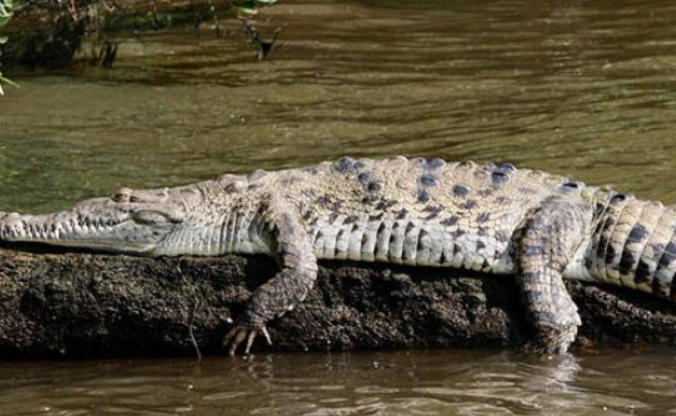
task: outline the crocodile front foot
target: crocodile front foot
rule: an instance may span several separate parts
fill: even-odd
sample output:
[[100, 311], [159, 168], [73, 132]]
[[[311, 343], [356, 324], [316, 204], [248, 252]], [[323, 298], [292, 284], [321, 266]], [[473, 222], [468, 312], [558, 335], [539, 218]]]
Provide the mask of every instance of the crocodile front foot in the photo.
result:
[[224, 337], [223, 342], [224, 348], [229, 348], [228, 352], [230, 356], [234, 356], [238, 347], [246, 340], [245, 355], [250, 355], [251, 348], [259, 334], [263, 335], [267, 341], [268, 345], [272, 345], [271, 337], [265, 325], [261, 323], [256, 323], [246, 318], [240, 320]]

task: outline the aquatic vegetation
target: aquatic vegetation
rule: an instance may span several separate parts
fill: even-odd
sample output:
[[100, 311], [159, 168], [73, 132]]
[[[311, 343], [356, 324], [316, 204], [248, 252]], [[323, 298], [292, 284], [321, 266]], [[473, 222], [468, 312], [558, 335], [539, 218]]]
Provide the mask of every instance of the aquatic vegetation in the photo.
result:
[[[23, 0], [0, 0], [0, 31], [9, 21], [13, 15], [15, 9], [19, 7], [23, 4]], [[2, 72], [0, 70], [0, 95], [4, 95], [4, 92], [2, 88], [2, 83], [18, 87], [18, 85], [10, 80], [3, 76]], [[8, 38], [4, 36], [0, 36], [0, 46], [8, 41]]]

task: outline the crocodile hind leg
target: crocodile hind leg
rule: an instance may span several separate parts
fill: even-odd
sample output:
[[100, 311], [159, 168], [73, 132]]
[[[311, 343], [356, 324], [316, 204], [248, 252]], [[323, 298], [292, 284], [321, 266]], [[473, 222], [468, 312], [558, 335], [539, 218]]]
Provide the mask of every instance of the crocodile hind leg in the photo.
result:
[[518, 279], [527, 311], [527, 315], [538, 334], [533, 346], [540, 352], [564, 354], [577, 335], [577, 330], [581, 323], [577, 308], [566, 289], [562, 276], [563, 272], [577, 250], [587, 232], [591, 220], [590, 211], [585, 208], [557, 198], [548, 199], [526, 222], [516, 253], [519, 270]]
[[269, 344], [272, 343], [266, 328], [267, 322], [294, 308], [298, 303], [303, 301], [315, 283], [318, 269], [317, 262], [310, 239], [295, 210], [288, 204], [283, 201], [270, 198], [261, 211], [261, 220], [266, 224], [273, 241], [281, 270], [269, 281], [257, 288], [247, 303], [245, 311], [238, 319], [235, 325], [224, 337], [224, 346], [229, 348], [229, 354], [234, 355], [239, 345], [246, 341], [245, 354], [249, 354], [252, 345], [256, 337], [261, 334], [265, 336]]

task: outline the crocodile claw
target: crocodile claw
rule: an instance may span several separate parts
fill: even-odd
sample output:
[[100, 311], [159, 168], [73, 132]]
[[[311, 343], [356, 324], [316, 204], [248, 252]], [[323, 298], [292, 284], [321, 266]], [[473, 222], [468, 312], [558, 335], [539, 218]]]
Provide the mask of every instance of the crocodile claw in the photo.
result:
[[244, 324], [236, 324], [225, 336], [223, 342], [224, 347], [229, 347], [228, 352], [230, 356], [234, 356], [238, 347], [246, 340], [246, 347], [244, 353], [245, 356], [250, 355], [250, 351], [256, 338], [259, 334], [263, 334], [269, 346], [272, 345], [271, 338], [267, 329], [265, 326], [252, 327]]

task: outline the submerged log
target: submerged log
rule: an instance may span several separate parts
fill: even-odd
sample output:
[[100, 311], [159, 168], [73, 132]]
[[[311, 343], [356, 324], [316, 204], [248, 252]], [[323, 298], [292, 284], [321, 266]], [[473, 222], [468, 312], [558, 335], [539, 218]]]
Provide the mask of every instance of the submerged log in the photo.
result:
[[[197, 346], [202, 354], [222, 354], [221, 340], [228, 327], [227, 318], [237, 316], [252, 291], [276, 272], [275, 261], [264, 257], [162, 258], [156, 259], [79, 253], [43, 254], [0, 250], [0, 358], [15, 358], [195, 355]], [[282, 318], [272, 322], [269, 328], [275, 344], [269, 348], [259, 339], [255, 350], [324, 350], [425, 347], [513, 347], [521, 345], [530, 336], [513, 279], [508, 276], [492, 276], [445, 269], [401, 267], [385, 264], [329, 262], [322, 264], [317, 285], [302, 305]], [[668, 302], [618, 288], [598, 287], [570, 281], [569, 287], [579, 307], [584, 324], [581, 330], [582, 339], [676, 344], [676, 307]]]

